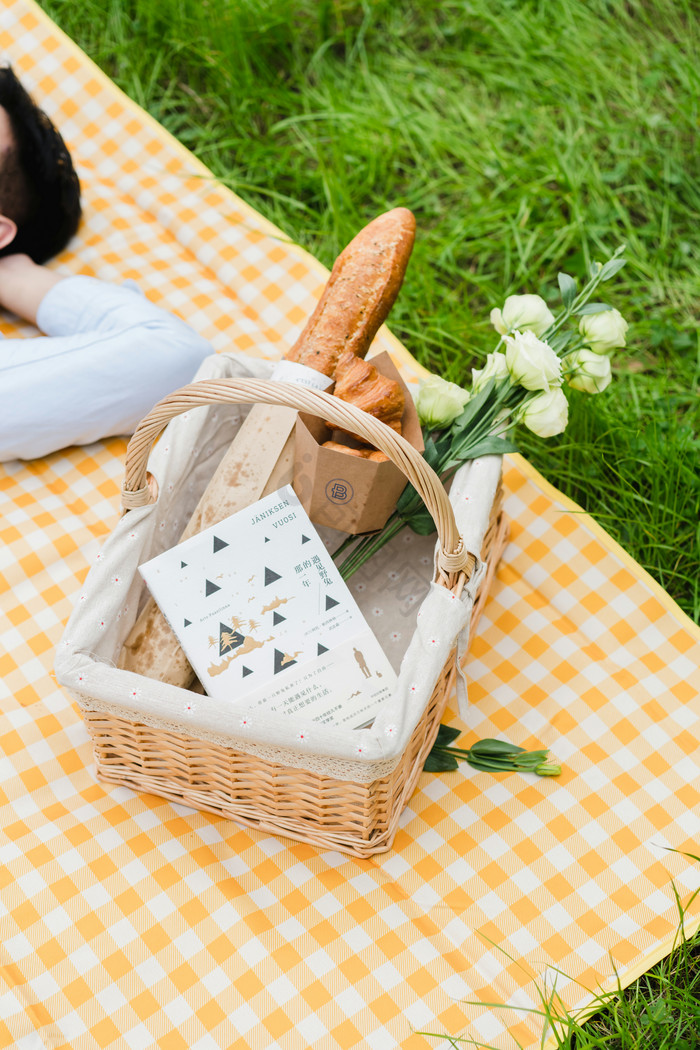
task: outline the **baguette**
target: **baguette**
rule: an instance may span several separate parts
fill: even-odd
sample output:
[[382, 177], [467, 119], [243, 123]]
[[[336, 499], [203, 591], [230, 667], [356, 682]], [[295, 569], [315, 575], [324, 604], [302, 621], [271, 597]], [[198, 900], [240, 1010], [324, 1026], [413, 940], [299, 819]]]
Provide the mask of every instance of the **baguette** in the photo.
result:
[[299, 338], [285, 358], [306, 365], [332, 378], [340, 355], [347, 351], [364, 358], [377, 331], [386, 318], [399, 292], [415, 237], [415, 217], [406, 208], [396, 208], [377, 217], [361, 230], [337, 258], [322, 297]]
[[[285, 358], [333, 377], [338, 360], [345, 350], [363, 358], [389, 312], [401, 286], [415, 237], [415, 218], [406, 208], [396, 208], [377, 217], [361, 230], [337, 258], [323, 294], [301, 334]], [[206, 529], [291, 480], [293, 461], [293, 429], [296, 413], [289, 409], [277, 409], [254, 405], [211, 479], [180, 541]], [[155, 602], [150, 598], [124, 643], [118, 666], [186, 689], [196, 678], [177, 640]], [[241, 485], [240, 478], [247, 478], [247, 484]]]

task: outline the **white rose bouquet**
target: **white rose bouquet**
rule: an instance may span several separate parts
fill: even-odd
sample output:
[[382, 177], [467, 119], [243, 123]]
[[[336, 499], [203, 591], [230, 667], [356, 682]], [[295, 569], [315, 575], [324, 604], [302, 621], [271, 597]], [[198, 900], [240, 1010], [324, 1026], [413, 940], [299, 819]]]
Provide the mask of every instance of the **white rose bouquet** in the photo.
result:
[[[501, 337], [493, 352], [488, 353], [484, 369], [474, 370], [469, 390], [432, 375], [420, 383], [416, 404], [425, 439], [424, 457], [445, 483], [462, 463], [482, 455], [518, 451], [510, 435], [514, 425], [522, 425], [545, 439], [563, 433], [568, 421], [567, 387], [592, 394], [603, 391], [611, 382], [610, 352], [625, 345], [628, 324], [619, 312], [606, 304], [589, 301], [600, 285], [614, 276], [625, 264], [620, 247], [605, 264], [594, 263], [587, 283], [579, 293], [574, 279], [564, 272], [557, 275], [564, 309], [556, 317], [543, 298], [534, 294], [508, 296], [502, 309], [493, 309], [489, 318]], [[397, 533], [407, 526], [426, 536], [434, 531], [433, 521], [412, 485], [407, 485], [382, 532], [363, 537], [350, 537], [334, 554], [346, 579]]]

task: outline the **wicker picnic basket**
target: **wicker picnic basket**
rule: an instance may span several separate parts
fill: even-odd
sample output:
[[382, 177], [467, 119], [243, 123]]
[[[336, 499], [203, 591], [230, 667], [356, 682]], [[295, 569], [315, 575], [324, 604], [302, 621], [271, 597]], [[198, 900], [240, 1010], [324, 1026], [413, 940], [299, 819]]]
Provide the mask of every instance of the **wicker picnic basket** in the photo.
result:
[[[206, 730], [198, 731], [167, 708], [180, 706], [184, 690], [115, 668], [114, 658], [130, 624], [126, 616], [111, 649], [101, 649], [86, 608], [109, 591], [105, 580], [115, 581], [114, 565], [95, 565], [67, 629], [56, 663], [57, 677], [76, 697], [93, 743], [97, 778], [225, 817], [250, 827], [365, 858], [391, 848], [402, 812], [414, 790], [454, 686], [458, 660], [456, 642], [420, 705], [421, 713], [407, 730], [405, 746], [393, 760], [368, 764], [310, 761], [282, 749], [276, 752]], [[417, 489], [435, 521], [438, 537], [435, 583], [459, 599], [478, 568], [480, 581], [469, 603], [472, 630], [480, 614], [507, 535], [499, 485], [491, 506], [480, 560], [463, 548], [451, 502], [442, 484], [420, 454], [390, 428], [333, 396], [293, 385], [254, 379], [223, 378], [197, 381], [167, 397], [143, 420], [128, 446], [122, 501], [125, 512], [118, 526], [121, 550], [126, 550], [126, 537], [135, 537], [160, 497], [148, 468], [152, 445], [168, 422], [199, 407], [260, 403], [285, 406], [329, 420], [361, 436], [390, 457]], [[126, 569], [129, 594], [144, 592], [132, 559]], [[99, 622], [112, 628], [123, 611], [112, 604]], [[139, 552], [138, 562], [154, 553], [152, 541]], [[110, 549], [106, 544], [101, 561], [110, 562]], [[146, 716], [145, 696], [150, 697]]]

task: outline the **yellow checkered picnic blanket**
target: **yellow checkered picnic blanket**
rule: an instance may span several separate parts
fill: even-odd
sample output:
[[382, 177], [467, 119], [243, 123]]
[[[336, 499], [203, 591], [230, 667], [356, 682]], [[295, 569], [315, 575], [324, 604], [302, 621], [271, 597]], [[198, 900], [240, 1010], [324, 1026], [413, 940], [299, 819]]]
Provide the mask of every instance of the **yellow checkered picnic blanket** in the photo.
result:
[[[436, 1044], [420, 1031], [458, 1034], [496, 1046], [540, 1046], [542, 1020], [520, 1009], [539, 1006], [537, 991], [555, 988], [569, 1008], [585, 1005], [594, 989], [617, 972], [623, 985], [670, 950], [678, 918], [671, 880], [683, 898], [700, 883], [699, 866], [671, 849], [696, 852], [700, 821], [699, 697], [700, 633], [660, 589], [591, 519], [556, 492], [519, 457], [508, 458], [504, 483], [513, 535], [471, 650], [469, 722], [465, 739], [499, 735], [526, 746], [548, 746], [565, 771], [557, 780], [479, 773], [465, 765], [455, 773], [422, 776], [391, 852], [363, 861], [241, 829], [229, 821], [95, 781], [88, 738], [77, 709], [52, 678], [53, 652], [89, 566], [117, 517], [125, 442], [115, 439], [0, 468], [0, 673], [0, 1046], [32, 1049], [313, 1050], [419, 1050]], [[323, 268], [232, 194], [131, 102], [28, 0], [5, 0], [0, 17], [0, 48], [61, 128], [75, 156], [85, 189], [85, 222], [73, 249], [55, 265], [112, 280], [134, 278], [151, 298], [187, 318], [216, 347], [279, 356], [297, 333], [324, 285]], [[381, 337], [409, 378], [419, 373], [406, 352], [387, 333]], [[699, 925], [695, 909], [685, 930]], [[3, 319], [5, 335], [18, 328]]]

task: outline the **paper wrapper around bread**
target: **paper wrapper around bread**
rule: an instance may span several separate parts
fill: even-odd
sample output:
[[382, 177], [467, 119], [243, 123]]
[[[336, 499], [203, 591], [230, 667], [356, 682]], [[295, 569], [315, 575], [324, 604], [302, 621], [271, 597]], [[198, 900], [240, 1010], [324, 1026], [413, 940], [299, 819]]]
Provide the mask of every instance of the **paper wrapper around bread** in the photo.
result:
[[[328, 526], [352, 534], [376, 531], [384, 526], [406, 485], [405, 475], [390, 461], [375, 462], [323, 447], [322, 443], [332, 437], [332, 433], [320, 418], [300, 413], [296, 421], [295, 440], [294, 489], [313, 524]], [[402, 421], [402, 436], [417, 450], [422, 451], [424, 447], [421, 429], [413, 399], [388, 353], [384, 352], [370, 359], [378, 372], [398, 382], [404, 394], [405, 406]], [[353, 446], [352, 438], [341, 434], [338, 440]]]

